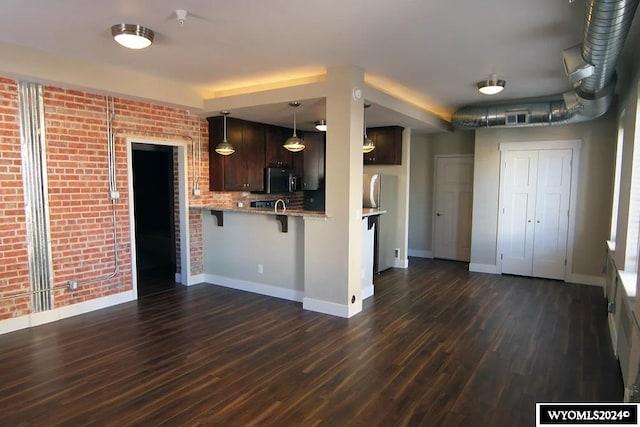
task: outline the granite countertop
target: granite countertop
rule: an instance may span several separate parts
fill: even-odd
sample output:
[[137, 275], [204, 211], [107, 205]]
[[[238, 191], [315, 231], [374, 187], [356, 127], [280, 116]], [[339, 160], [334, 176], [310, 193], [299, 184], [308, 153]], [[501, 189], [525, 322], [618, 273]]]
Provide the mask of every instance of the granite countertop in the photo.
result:
[[372, 216], [381, 215], [386, 213], [386, 210], [379, 209], [375, 208], [363, 208], [362, 217], [367, 217]]
[[243, 207], [226, 207], [211, 205], [191, 205], [190, 208], [195, 209], [212, 210], [226, 212], [233, 212], [253, 214], [272, 215], [282, 215], [302, 217], [307, 217], [326, 218], [325, 211], [315, 211], [300, 209], [291, 209], [287, 208], [285, 212], [279, 209], [276, 213], [273, 208], [259, 208], [243, 206]]
[[[280, 209], [276, 212], [271, 208], [239, 207], [226, 207], [211, 205], [191, 205], [190, 208], [193, 209], [212, 210], [226, 212], [233, 212], [253, 214], [272, 215], [282, 215], [315, 218], [329, 218], [324, 211], [316, 211], [300, 209], [291, 209], [287, 208], [285, 212]], [[366, 217], [384, 214], [386, 211], [384, 210], [368, 208], [363, 208], [362, 218]]]

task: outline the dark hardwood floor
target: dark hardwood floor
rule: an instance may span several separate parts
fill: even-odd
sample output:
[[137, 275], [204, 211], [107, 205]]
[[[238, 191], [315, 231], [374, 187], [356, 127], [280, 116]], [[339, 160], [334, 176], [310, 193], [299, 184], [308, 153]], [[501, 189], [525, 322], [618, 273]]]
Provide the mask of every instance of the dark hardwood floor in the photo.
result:
[[468, 273], [465, 263], [412, 259], [408, 270], [390, 270], [376, 278], [376, 296], [366, 301], [363, 312], [348, 320], [301, 310], [300, 304], [208, 285], [174, 289], [133, 302], [38, 327], [0, 336], [0, 425], [118, 425], [270, 425], [393, 426], [397, 425], [458, 426], [522, 426], [535, 424], [535, 402], [622, 401], [623, 387], [607, 331], [605, 304], [601, 288], [508, 276]]

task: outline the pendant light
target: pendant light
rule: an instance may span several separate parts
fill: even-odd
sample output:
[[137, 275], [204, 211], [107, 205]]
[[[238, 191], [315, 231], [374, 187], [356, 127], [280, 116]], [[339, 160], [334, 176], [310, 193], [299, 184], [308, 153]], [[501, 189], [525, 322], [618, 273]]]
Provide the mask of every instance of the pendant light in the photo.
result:
[[283, 146], [283, 147], [292, 152], [298, 152], [304, 150], [305, 146], [303, 139], [297, 136], [296, 131], [296, 112], [295, 108], [299, 107], [300, 103], [296, 101], [288, 103], [290, 106], [294, 108], [293, 134], [292, 137], [288, 138]]
[[315, 126], [315, 128], [319, 131], [326, 132], [327, 130], [327, 124], [325, 119], [314, 122]]
[[233, 154], [235, 151], [234, 147], [227, 140], [227, 116], [231, 113], [228, 111], [222, 111], [220, 114], [224, 115], [223, 124], [223, 141], [216, 146], [215, 151], [217, 153], [225, 156]]
[[366, 130], [366, 109], [370, 107], [370, 104], [364, 104], [364, 106], [365, 112], [363, 116], [364, 118], [364, 137], [362, 149], [363, 153], [369, 153], [375, 149], [375, 145], [373, 141], [369, 138], [368, 138]]

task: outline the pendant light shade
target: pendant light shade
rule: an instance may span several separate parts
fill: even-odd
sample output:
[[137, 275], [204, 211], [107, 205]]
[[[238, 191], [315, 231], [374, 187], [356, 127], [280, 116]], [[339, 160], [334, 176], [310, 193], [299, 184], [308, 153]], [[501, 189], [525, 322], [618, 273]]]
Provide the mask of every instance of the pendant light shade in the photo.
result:
[[134, 24], [116, 24], [111, 27], [111, 31], [115, 41], [121, 45], [130, 49], [142, 49], [151, 45], [154, 38], [154, 32], [151, 30], [142, 26]]
[[317, 130], [319, 131], [326, 132], [327, 130], [327, 124], [326, 120], [322, 119], [324, 120], [317, 121], [314, 123]]
[[365, 111], [364, 116], [364, 137], [362, 149], [363, 153], [369, 153], [375, 149], [375, 145], [373, 141], [369, 138], [368, 138], [366, 130], [366, 109], [370, 107], [370, 104], [364, 104]]
[[225, 156], [233, 154], [235, 150], [232, 144], [227, 141], [227, 116], [231, 113], [228, 111], [223, 111], [220, 113], [224, 116], [223, 123], [223, 141], [216, 146], [215, 151], [217, 153]]
[[288, 138], [283, 146], [283, 147], [292, 152], [298, 152], [304, 150], [305, 146], [303, 139], [297, 136], [296, 129], [296, 115], [295, 108], [299, 107], [300, 103], [296, 101], [288, 103], [290, 106], [294, 108], [293, 136]]
[[365, 136], [365, 137], [362, 148], [363, 153], [369, 153], [375, 149], [375, 145], [373, 141]]

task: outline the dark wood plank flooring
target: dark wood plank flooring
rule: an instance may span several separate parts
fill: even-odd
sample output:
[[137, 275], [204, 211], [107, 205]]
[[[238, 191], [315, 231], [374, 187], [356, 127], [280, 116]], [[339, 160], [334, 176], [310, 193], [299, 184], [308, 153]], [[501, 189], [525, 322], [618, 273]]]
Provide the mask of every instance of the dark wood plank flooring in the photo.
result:
[[601, 288], [508, 276], [468, 273], [465, 263], [412, 259], [408, 270], [390, 270], [376, 278], [376, 296], [365, 302], [364, 312], [351, 319], [341, 319], [302, 310], [300, 304], [208, 285], [174, 289], [144, 299], [46, 325], [0, 336], [0, 425], [279, 425], [393, 426], [397, 425], [496, 426], [534, 425], [536, 401], [622, 401], [623, 386], [607, 330], [605, 305]]

